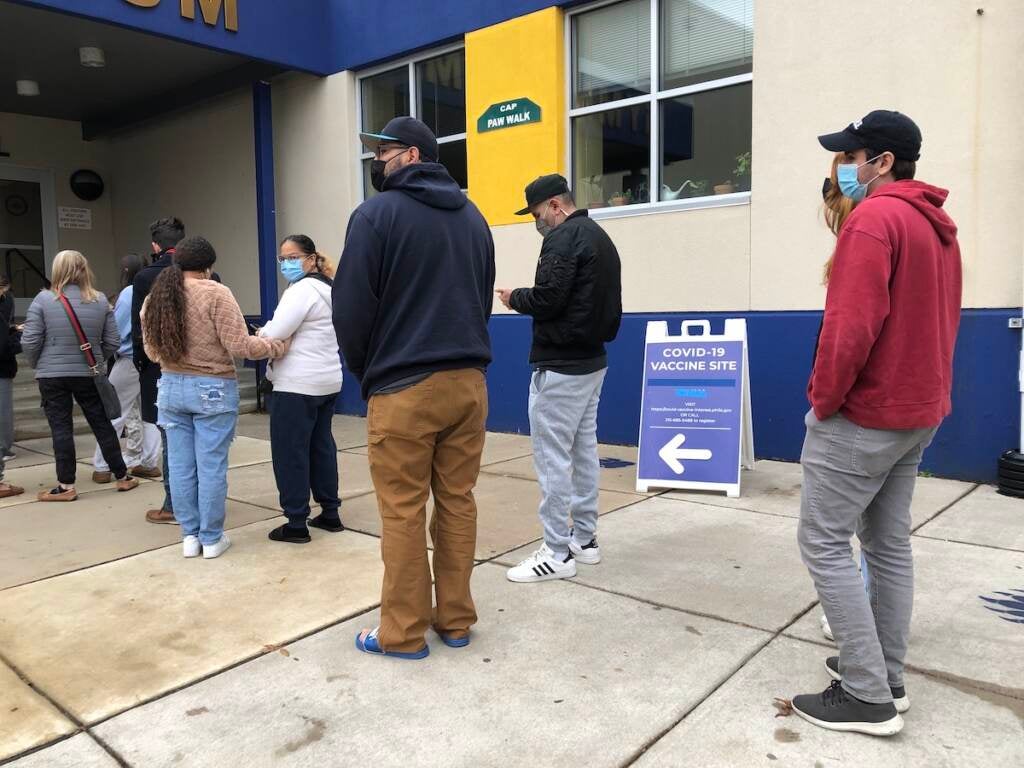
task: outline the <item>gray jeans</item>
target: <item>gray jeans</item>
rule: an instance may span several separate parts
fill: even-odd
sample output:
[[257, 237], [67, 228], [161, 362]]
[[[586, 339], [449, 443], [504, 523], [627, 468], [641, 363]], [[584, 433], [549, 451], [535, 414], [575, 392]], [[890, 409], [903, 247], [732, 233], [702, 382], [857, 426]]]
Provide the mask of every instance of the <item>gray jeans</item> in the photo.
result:
[[7, 455], [12, 449], [14, 438], [13, 379], [0, 378], [0, 454]]
[[[893, 700], [889, 686], [902, 686], [904, 660], [908, 643], [913, 600], [913, 571], [910, 506], [922, 453], [934, 437], [937, 427], [911, 430], [879, 430], [860, 427], [838, 414], [820, 422], [810, 411], [805, 418], [806, 435], [801, 458], [803, 482], [798, 538], [801, 555], [810, 573], [840, 651], [840, 667], [844, 690], [863, 701], [882, 704]], [[852, 556], [851, 537], [857, 533], [871, 578], [867, 592]]]
[[529, 398], [529, 413], [534, 461], [542, 496], [539, 511], [546, 544], [555, 553], [563, 556], [568, 554], [571, 517], [577, 543], [587, 543], [597, 534], [599, 461], [597, 449], [597, 412], [601, 391], [607, 368], [593, 373], [581, 375], [565, 375], [550, 371], [536, 371], [532, 375]]

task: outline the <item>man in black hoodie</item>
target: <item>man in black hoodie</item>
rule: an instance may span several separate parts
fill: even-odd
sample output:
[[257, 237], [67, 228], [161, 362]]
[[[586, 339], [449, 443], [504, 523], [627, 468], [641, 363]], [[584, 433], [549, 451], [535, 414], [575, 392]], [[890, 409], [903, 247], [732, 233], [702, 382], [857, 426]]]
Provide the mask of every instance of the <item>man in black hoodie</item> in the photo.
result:
[[[423, 658], [429, 653], [424, 634], [431, 623], [442, 641], [453, 647], [465, 646], [477, 617], [470, 590], [476, 538], [476, 507], [472, 491], [476, 484], [485, 436], [487, 393], [484, 372], [492, 357], [488, 329], [495, 273], [493, 243], [488, 224], [438, 160], [437, 140], [425, 124], [408, 116], [391, 120], [380, 134], [360, 134], [361, 141], [376, 155], [371, 167], [373, 185], [380, 193], [360, 205], [351, 216], [333, 290], [334, 324], [346, 366], [359, 379], [368, 407], [369, 462], [382, 519], [382, 557], [385, 566], [380, 627], [360, 633], [355, 642], [361, 651], [407, 658]], [[432, 613], [431, 572], [425, 544], [426, 501], [432, 489], [436, 503], [430, 527], [434, 548], [433, 566], [437, 607]]]
[[[157, 383], [161, 375], [160, 365], [150, 360], [144, 350], [140, 313], [144, 302], [161, 272], [171, 265], [176, 244], [185, 237], [185, 227], [179, 219], [171, 217], [157, 220], [150, 225], [151, 245], [154, 254], [152, 263], [140, 270], [133, 281], [131, 317], [133, 352], [133, 362], [140, 375], [141, 414], [145, 429], [153, 429], [157, 424]], [[165, 491], [165, 499], [160, 509], [147, 510], [146, 517], [147, 522], [161, 524], [177, 524], [173, 511], [168, 472], [167, 445], [166, 436], [160, 428], [163, 452], [162, 474]]]

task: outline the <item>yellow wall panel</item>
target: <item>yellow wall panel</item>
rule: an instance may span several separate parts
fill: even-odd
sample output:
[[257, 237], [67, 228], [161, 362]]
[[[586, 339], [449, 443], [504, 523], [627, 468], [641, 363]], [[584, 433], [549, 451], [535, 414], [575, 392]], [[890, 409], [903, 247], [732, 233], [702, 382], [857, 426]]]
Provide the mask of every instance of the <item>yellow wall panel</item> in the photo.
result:
[[[467, 34], [465, 40], [466, 64], [467, 139], [469, 194], [492, 226], [525, 221], [513, 213], [524, 206], [523, 190], [526, 184], [542, 174], [557, 172], [565, 174], [565, 90], [563, 13], [558, 7], [544, 10]], [[527, 97], [541, 107], [542, 121], [477, 133], [477, 119], [493, 104]]]

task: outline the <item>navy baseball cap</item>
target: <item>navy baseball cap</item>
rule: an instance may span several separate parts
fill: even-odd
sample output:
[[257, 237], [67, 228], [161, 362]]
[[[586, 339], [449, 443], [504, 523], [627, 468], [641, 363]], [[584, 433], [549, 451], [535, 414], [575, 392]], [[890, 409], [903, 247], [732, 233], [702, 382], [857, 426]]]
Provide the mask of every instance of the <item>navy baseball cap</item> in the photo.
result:
[[885, 110], [874, 110], [861, 119], [852, 123], [843, 130], [838, 132], [819, 136], [818, 140], [824, 149], [835, 152], [848, 152], [868, 148], [881, 152], [890, 151], [897, 159], [915, 161], [919, 159], [922, 140], [921, 131], [913, 120], [900, 112]]
[[383, 142], [391, 142], [404, 145], [408, 147], [417, 147], [425, 160], [437, 163], [439, 156], [438, 144], [434, 134], [426, 124], [419, 120], [409, 116], [399, 116], [389, 121], [384, 128], [381, 133], [372, 133], [362, 132], [358, 134], [363, 145], [370, 151], [376, 153], [378, 146]]
[[559, 174], [550, 174], [539, 177], [525, 187], [526, 207], [515, 212], [517, 216], [529, 214], [532, 206], [545, 201], [553, 197], [569, 192], [568, 181]]

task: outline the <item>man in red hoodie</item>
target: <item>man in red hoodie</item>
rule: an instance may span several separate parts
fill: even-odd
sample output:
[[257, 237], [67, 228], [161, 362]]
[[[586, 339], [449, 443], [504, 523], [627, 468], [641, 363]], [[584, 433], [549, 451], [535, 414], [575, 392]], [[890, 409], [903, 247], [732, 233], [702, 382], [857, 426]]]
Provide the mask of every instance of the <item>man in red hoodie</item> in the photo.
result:
[[[960, 314], [961, 262], [956, 225], [942, 209], [948, 191], [914, 180], [922, 135], [913, 120], [897, 112], [876, 110], [839, 132], [818, 137], [823, 148], [846, 155], [836, 174], [843, 194], [860, 203], [844, 224], [838, 239], [808, 395], [812, 408], [805, 418], [807, 430], [801, 458], [803, 477], [799, 545], [839, 648], [839, 656], [826, 659], [826, 669], [835, 681], [823, 693], [795, 696], [794, 710], [810, 722], [834, 730], [892, 736], [903, 727], [902, 713], [910, 707], [902, 676], [913, 602], [910, 505], [919, 464], [942, 419], [951, 412], [952, 363]], [[850, 540], [857, 533], [871, 576], [868, 594], [853, 561]]]

